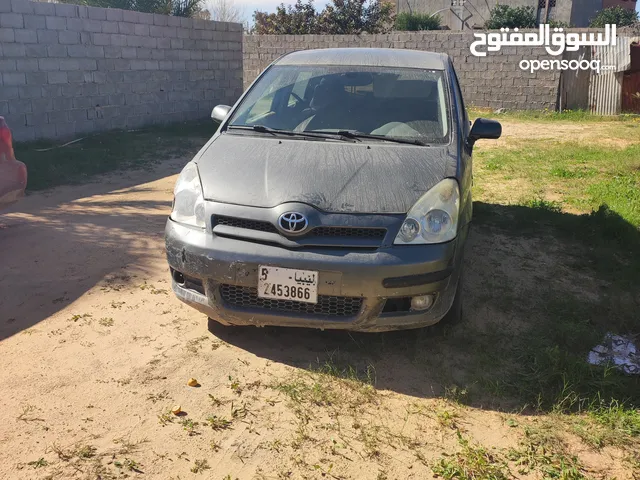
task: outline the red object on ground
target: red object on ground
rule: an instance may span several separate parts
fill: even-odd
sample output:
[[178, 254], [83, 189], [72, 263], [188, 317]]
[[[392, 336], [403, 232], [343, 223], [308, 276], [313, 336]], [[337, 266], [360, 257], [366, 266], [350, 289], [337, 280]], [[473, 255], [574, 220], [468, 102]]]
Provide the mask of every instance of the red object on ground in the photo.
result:
[[19, 198], [23, 196], [27, 182], [27, 170], [25, 164], [16, 160], [12, 144], [12, 137], [11, 132], [3, 117], [0, 115], [0, 209], [16, 202]]

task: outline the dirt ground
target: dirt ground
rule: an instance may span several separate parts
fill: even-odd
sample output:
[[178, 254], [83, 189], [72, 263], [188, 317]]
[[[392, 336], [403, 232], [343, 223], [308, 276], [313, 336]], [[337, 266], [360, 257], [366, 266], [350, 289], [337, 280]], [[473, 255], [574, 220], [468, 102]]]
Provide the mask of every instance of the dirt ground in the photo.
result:
[[[204, 316], [180, 303], [171, 292], [163, 242], [164, 223], [170, 208], [175, 175], [188, 159], [169, 159], [154, 169], [103, 176], [98, 183], [58, 188], [29, 196], [0, 218], [0, 253], [3, 274], [0, 280], [0, 387], [4, 419], [0, 424], [0, 479], [55, 478], [207, 478], [218, 479], [291, 478], [434, 479], [431, 464], [444, 454], [453, 455], [460, 447], [459, 433], [492, 452], [516, 447], [522, 435], [515, 425], [538, 423], [538, 418], [504, 413], [476, 402], [473, 406], [462, 405], [444, 393], [438, 369], [455, 369], [467, 360], [454, 352], [426, 371], [418, 368], [400, 352], [377, 359], [374, 371], [366, 363], [355, 366], [374, 380], [370, 383], [338, 378], [317, 371], [333, 363], [334, 356], [366, 350], [372, 356], [380, 342], [406, 342], [412, 333], [398, 333], [381, 336], [288, 329], [231, 329], [209, 324]], [[480, 301], [486, 272], [497, 268], [507, 272], [511, 284], [524, 293], [535, 280], [525, 263], [538, 263], [537, 271], [554, 266], [554, 251], [542, 250], [534, 240], [518, 246], [522, 257], [506, 261], [503, 251], [514, 247], [510, 239], [473, 230], [469, 243], [466, 310], [478, 325], [499, 315], [517, 323], [493, 306]], [[578, 443], [573, 450], [594, 477], [630, 479], [632, 474], [622, 463], [623, 451], [612, 448], [593, 451]], [[169, 409], [180, 404], [183, 416], [173, 416]], [[190, 377], [198, 379], [199, 387], [186, 386]], [[541, 478], [533, 474], [518, 473], [518, 478]], [[579, 288], [574, 281], [567, 288]]]

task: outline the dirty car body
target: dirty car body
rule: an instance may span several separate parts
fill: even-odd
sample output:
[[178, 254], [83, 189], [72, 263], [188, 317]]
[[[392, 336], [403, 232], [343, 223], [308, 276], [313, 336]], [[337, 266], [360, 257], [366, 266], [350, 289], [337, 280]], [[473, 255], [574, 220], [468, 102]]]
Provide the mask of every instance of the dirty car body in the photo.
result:
[[460, 313], [460, 291], [463, 253], [472, 213], [471, 186], [471, 153], [475, 139], [500, 137], [500, 124], [479, 118], [471, 129], [453, 66], [447, 55], [406, 50], [368, 49], [325, 49], [286, 54], [267, 68], [233, 107], [217, 106], [211, 116], [222, 122], [217, 132], [181, 173], [174, 191], [174, 208], [165, 228], [166, 248], [174, 292], [183, 301], [221, 323], [229, 325], [273, 325], [377, 331], [427, 326]]

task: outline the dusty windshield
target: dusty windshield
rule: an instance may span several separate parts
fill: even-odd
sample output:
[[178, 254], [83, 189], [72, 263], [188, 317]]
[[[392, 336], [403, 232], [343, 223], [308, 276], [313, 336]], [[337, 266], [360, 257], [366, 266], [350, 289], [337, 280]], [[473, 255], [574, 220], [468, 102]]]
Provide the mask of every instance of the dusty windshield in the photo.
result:
[[444, 73], [437, 70], [379, 67], [347, 66], [290, 65], [272, 67], [251, 90], [231, 119], [230, 126], [262, 126], [274, 129], [298, 132], [326, 132], [349, 131], [384, 137], [416, 139], [426, 143], [447, 143], [449, 135], [449, 105]]

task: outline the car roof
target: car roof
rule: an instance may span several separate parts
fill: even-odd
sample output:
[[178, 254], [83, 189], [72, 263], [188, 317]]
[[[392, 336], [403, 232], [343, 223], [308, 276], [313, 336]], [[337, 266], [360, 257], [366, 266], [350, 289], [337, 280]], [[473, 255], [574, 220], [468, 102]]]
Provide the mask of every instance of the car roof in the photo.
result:
[[283, 65], [347, 65], [419, 68], [437, 70], [445, 70], [448, 60], [448, 55], [440, 53], [401, 49], [371, 48], [331, 48], [327, 49], [319, 49], [298, 51], [286, 54], [278, 59], [274, 64]]

